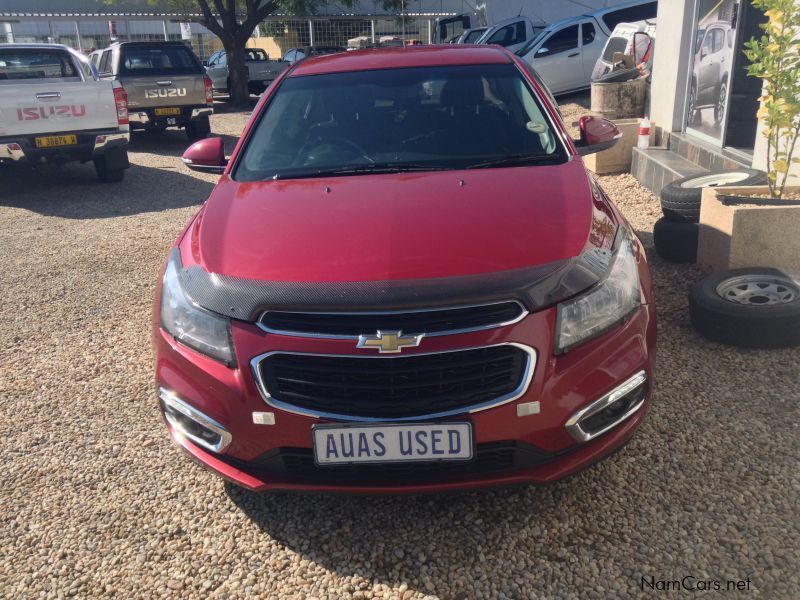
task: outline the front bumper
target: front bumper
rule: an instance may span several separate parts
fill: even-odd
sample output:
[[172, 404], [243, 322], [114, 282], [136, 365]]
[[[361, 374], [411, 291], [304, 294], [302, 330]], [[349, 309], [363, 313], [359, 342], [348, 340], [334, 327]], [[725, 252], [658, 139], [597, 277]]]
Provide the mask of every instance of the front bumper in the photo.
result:
[[[130, 136], [129, 131], [111, 130], [100, 131], [45, 133], [41, 134], [0, 138], [0, 163], [31, 164], [49, 162], [87, 161], [103, 156], [110, 150], [116, 148], [126, 148], [129, 142]], [[78, 144], [67, 146], [59, 146], [48, 148], [36, 148], [36, 137], [61, 136], [64, 135], [76, 135]]]
[[[289, 412], [266, 403], [248, 366], [252, 358], [271, 351], [353, 354], [351, 340], [312, 339], [269, 334], [250, 324], [234, 323], [233, 334], [239, 368], [230, 369], [177, 343], [155, 324], [156, 376], [159, 387], [186, 401], [231, 435], [229, 443], [221, 453], [210, 451], [188, 438], [171, 422], [166, 423], [174, 440], [193, 460], [240, 486], [255, 491], [281, 490], [368, 493], [417, 493], [525, 483], [546, 484], [568, 476], [604, 458], [625, 444], [643, 419], [652, 391], [655, 339], [655, 314], [652, 305], [644, 304], [626, 323], [560, 357], [552, 354], [555, 308], [532, 313], [517, 323], [492, 330], [426, 339], [424, 351], [432, 352], [516, 342], [536, 349], [539, 356], [530, 385], [522, 396], [504, 404], [472, 413], [446, 417], [455, 421], [471, 421], [477, 449], [515, 446], [523, 458], [498, 470], [465, 470], [399, 478], [361, 477], [358, 468], [350, 471], [353, 477], [331, 476], [330, 467], [308, 468], [312, 425], [332, 421]], [[647, 379], [647, 389], [631, 414], [614, 427], [585, 441], [568, 427], [571, 418], [603, 398], [641, 371]], [[283, 468], [275, 468], [275, 455], [284, 456]], [[537, 410], [525, 410], [534, 402]]]
[[179, 115], [165, 116], [156, 116], [154, 108], [140, 109], [131, 109], [129, 113], [129, 120], [132, 125], [147, 128], [157, 128], [171, 126], [180, 126], [203, 117], [210, 117], [213, 113], [213, 107], [181, 107], [181, 112]]

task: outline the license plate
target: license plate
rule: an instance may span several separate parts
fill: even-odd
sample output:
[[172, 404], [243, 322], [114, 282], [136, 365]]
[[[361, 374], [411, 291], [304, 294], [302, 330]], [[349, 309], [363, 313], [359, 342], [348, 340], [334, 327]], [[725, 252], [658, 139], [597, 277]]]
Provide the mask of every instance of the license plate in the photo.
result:
[[377, 463], [455, 461], [467, 461], [473, 458], [472, 423], [438, 423], [429, 424], [388, 425], [384, 424], [344, 426], [334, 425], [317, 425], [312, 428], [313, 443], [316, 463], [322, 465], [365, 463]]
[[154, 112], [156, 116], [179, 115], [181, 114], [181, 108], [176, 107], [174, 108], [156, 108]]
[[77, 145], [77, 135], [54, 135], [56, 136], [35, 137], [35, 144], [37, 148], [46, 148], [62, 146]]

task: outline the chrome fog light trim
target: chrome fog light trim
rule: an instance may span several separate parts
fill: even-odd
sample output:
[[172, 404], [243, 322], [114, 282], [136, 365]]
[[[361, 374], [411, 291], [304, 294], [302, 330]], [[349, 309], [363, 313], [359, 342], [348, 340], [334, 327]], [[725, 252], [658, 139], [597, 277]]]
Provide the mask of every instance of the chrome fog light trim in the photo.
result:
[[[216, 453], [220, 453], [228, 447], [232, 440], [232, 435], [220, 424], [184, 401], [172, 392], [164, 388], [159, 388], [159, 396], [162, 406], [162, 410], [167, 421], [173, 428], [188, 439], [200, 446]], [[186, 423], [187, 419], [195, 425], [208, 432], [211, 439], [207, 439], [190, 430]]]
[[566, 423], [566, 428], [569, 434], [578, 442], [586, 442], [610, 430], [630, 417], [640, 409], [644, 402], [645, 396], [638, 400], [634, 405], [629, 407], [625, 412], [599, 430], [590, 432], [585, 430], [582, 426], [582, 422], [612, 405], [629, 394], [637, 390], [647, 382], [647, 375], [644, 371], [640, 371], [610, 392], [574, 414]]

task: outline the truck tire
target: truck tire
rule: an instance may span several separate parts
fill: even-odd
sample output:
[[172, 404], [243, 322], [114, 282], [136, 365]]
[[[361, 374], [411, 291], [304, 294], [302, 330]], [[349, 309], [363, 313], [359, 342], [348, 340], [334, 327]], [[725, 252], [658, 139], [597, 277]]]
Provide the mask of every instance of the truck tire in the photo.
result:
[[730, 171], [718, 171], [678, 179], [666, 185], [661, 192], [661, 206], [664, 215], [669, 221], [695, 223], [699, 221], [702, 191], [703, 187], [714, 187], [722, 185], [729, 185], [746, 186], [767, 184], [767, 178], [766, 173], [751, 169], [740, 168]]
[[657, 254], [666, 261], [674, 263], [694, 263], [696, 259], [699, 233], [699, 225], [696, 223], [674, 222], [661, 217], [654, 226], [654, 242]]
[[591, 82], [593, 83], [607, 83], [626, 82], [638, 78], [640, 74], [638, 68], [631, 68], [627, 69], [620, 69], [606, 73]]
[[96, 173], [100, 181], [106, 183], [113, 183], [122, 181], [125, 175], [125, 171], [129, 166], [129, 162], [126, 148], [113, 148], [104, 155], [93, 159]]
[[705, 278], [694, 284], [689, 293], [690, 318], [695, 329], [704, 336], [715, 341], [736, 346], [758, 348], [785, 348], [800, 345], [800, 282], [777, 269], [765, 268], [749, 268], [720, 272]]
[[188, 139], [193, 142], [204, 139], [209, 135], [211, 131], [209, 118], [207, 115], [193, 120], [188, 123], [185, 128]]

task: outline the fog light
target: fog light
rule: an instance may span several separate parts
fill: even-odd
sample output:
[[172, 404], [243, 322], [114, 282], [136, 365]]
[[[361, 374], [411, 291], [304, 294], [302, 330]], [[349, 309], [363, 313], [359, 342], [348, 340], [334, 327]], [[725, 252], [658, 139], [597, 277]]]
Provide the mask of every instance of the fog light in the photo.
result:
[[230, 445], [232, 438], [231, 434], [220, 424], [179, 398], [174, 393], [159, 387], [159, 395], [162, 410], [167, 421], [171, 427], [190, 440], [202, 447], [217, 453], [221, 452]]
[[566, 423], [566, 428], [569, 434], [578, 442], [586, 442], [606, 432], [627, 419], [637, 412], [643, 404], [647, 393], [647, 374], [641, 371], [607, 394], [572, 416]]

